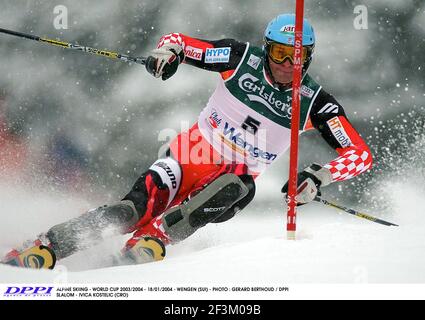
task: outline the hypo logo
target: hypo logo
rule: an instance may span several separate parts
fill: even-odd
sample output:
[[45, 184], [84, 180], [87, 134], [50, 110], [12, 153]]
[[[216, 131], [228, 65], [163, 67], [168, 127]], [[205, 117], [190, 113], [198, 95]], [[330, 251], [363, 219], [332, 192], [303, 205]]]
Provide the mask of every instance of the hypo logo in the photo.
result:
[[36, 286], [37, 287], [22, 286], [22, 287], [8, 286], [6, 292], [4, 292], [3, 296], [7, 297], [24, 296], [50, 296], [52, 291], [53, 287], [46, 287]]
[[206, 49], [205, 58], [205, 63], [225, 63], [229, 62], [231, 49], [230, 47], [225, 47], [223, 48], [208, 48]]

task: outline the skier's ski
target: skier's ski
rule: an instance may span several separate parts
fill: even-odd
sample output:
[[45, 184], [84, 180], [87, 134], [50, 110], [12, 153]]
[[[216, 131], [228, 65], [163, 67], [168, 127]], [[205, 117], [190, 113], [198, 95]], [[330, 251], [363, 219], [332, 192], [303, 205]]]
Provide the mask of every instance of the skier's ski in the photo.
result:
[[1, 263], [14, 266], [26, 268], [37, 269], [53, 269], [56, 263], [56, 256], [53, 250], [46, 246], [42, 245], [38, 245], [25, 250], [20, 253], [15, 250], [8, 254], [5, 259]]
[[133, 264], [141, 264], [153, 262], [163, 260], [165, 256], [166, 252], [165, 246], [159, 239], [150, 237], [142, 237], [134, 246], [130, 248], [123, 251], [118, 260], [116, 264], [120, 265]]
[[[166, 252], [164, 244], [158, 239], [150, 237], [141, 237], [134, 246], [125, 250], [117, 257], [113, 257], [113, 265], [143, 264], [146, 263], [163, 260]], [[53, 269], [56, 263], [56, 255], [53, 249], [44, 245], [35, 245], [20, 252], [17, 250], [13, 250], [7, 254], [5, 258], [0, 263], [18, 267], [36, 269]]]

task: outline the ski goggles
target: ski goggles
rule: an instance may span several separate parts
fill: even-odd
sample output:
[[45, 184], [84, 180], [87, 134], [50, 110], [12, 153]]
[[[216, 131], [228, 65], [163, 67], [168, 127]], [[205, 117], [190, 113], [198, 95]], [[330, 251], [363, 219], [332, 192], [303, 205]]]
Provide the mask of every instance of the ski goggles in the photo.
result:
[[[272, 61], [278, 64], [282, 64], [288, 58], [292, 64], [294, 63], [295, 47], [279, 43], [266, 41], [266, 47], [268, 54]], [[307, 47], [303, 47], [301, 60], [302, 64], [307, 60], [307, 56], [311, 53], [311, 48]]]

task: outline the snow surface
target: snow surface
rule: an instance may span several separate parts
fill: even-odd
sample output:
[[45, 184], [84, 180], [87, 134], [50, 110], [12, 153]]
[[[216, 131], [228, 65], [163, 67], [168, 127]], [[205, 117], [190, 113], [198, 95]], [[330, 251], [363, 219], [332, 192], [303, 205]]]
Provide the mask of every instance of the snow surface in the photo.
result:
[[[34, 271], [0, 265], [0, 283], [68, 283], [179, 284], [232, 285], [236, 284], [281, 285], [307, 283], [425, 283], [425, 256], [424, 207], [425, 203], [423, 186], [413, 184], [411, 180], [406, 183], [388, 180], [381, 185], [381, 194], [393, 209], [392, 214], [382, 214], [362, 208], [354, 208], [398, 224], [401, 227], [386, 227], [316, 203], [299, 208], [297, 241], [286, 240], [283, 209], [262, 210], [261, 204], [255, 203], [237, 217], [225, 223], [207, 226], [180, 244], [169, 247], [165, 261], [142, 265], [113, 267], [106, 267], [107, 256], [119, 250], [128, 236], [121, 236], [110, 239], [101, 245], [60, 261], [55, 271]], [[57, 195], [13, 188], [1, 186], [2, 222], [0, 229], [0, 253], [4, 253], [14, 246], [57, 223], [81, 213], [92, 205], [84, 197]], [[267, 180], [260, 183], [266, 188]]]

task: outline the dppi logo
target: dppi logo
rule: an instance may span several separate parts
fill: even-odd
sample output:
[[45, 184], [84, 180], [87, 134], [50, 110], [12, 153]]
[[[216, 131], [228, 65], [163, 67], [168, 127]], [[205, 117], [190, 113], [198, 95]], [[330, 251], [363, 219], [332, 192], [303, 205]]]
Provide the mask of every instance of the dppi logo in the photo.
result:
[[211, 114], [208, 119], [210, 126], [214, 129], [218, 128], [222, 120], [218, 117], [218, 113], [213, 109]]
[[27, 286], [19, 287], [10, 286], [9, 288], [8, 286], [6, 291], [3, 295], [6, 297], [21, 296], [50, 296], [52, 291], [53, 287], [31, 287]]

